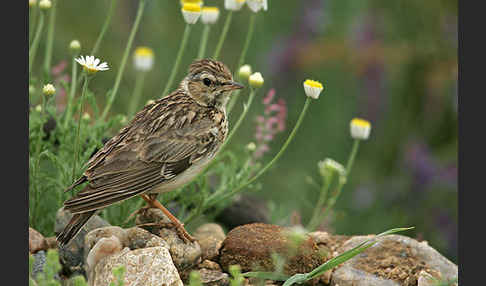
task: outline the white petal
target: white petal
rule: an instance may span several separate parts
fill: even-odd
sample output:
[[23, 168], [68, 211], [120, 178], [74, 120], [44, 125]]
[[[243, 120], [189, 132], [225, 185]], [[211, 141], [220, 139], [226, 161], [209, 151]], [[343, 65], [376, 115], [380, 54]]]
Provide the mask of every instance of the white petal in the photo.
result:
[[100, 61], [97, 57], [94, 61], [94, 64], [92, 64], [96, 67], [99, 63]]

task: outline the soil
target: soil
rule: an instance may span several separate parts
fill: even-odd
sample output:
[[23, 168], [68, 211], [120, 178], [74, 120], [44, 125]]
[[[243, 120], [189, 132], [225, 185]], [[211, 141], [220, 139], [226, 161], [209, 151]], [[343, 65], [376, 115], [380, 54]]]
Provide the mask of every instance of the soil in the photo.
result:
[[413, 255], [410, 247], [399, 242], [391, 240], [383, 240], [379, 245], [367, 249], [363, 254], [356, 257], [356, 261], [354, 267], [383, 278], [393, 280], [405, 286], [416, 286], [419, 278], [419, 273], [423, 270], [427, 272], [436, 278], [440, 278], [440, 273], [430, 268], [426, 263], [426, 262]]

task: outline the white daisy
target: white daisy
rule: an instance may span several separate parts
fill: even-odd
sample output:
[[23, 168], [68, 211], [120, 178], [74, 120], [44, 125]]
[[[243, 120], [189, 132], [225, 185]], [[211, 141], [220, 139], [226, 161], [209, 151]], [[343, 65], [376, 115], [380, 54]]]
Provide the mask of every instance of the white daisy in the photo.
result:
[[350, 132], [353, 139], [366, 140], [368, 139], [370, 134], [371, 128], [371, 124], [369, 121], [362, 119], [359, 118], [355, 118], [351, 120], [350, 125]]
[[266, 11], [268, 7], [268, 3], [267, 0], [247, 0], [246, 2], [248, 6], [252, 11], [256, 13], [263, 8], [264, 11]]
[[212, 24], [216, 23], [219, 17], [220, 12], [218, 7], [210, 7], [206, 6], [202, 8], [202, 14], [201, 19], [204, 24]]
[[308, 97], [310, 97], [314, 99], [318, 99], [319, 96], [323, 89], [323, 85], [320, 82], [308, 79], [303, 83], [305, 92]]
[[151, 70], [152, 67], [154, 62], [154, 54], [152, 49], [150, 48], [141, 46], [136, 49], [134, 53], [134, 64], [136, 69], [140, 71], [147, 71]]
[[225, 5], [225, 9], [230, 10], [236, 11], [241, 9], [245, 2], [245, 0], [225, 0], [224, 5]]
[[86, 58], [82, 56], [78, 57], [80, 58], [75, 58], [75, 61], [79, 63], [79, 64], [83, 66], [83, 69], [89, 73], [95, 73], [99, 71], [104, 71], [109, 70], [108, 63], [104, 62], [100, 64], [100, 59], [96, 58], [93, 56], [86, 56]]
[[201, 14], [201, 6], [198, 4], [188, 3], [184, 3], [184, 4], [181, 10], [185, 21], [188, 24], [195, 24], [199, 18]]

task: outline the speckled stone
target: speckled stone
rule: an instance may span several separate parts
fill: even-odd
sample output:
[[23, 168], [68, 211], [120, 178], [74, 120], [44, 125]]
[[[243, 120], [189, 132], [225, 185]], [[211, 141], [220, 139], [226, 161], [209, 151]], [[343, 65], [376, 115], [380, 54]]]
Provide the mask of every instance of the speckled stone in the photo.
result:
[[202, 254], [202, 260], [206, 259], [210, 260], [215, 258], [219, 256], [219, 252], [223, 242], [226, 237], [222, 228], [220, 225], [213, 223], [208, 223], [200, 226], [195, 230], [194, 235], [198, 242], [201, 248]]
[[163, 247], [149, 247], [149, 248], [130, 250], [126, 248], [115, 254], [107, 257], [100, 261], [95, 267], [90, 279], [90, 285], [97, 286], [105, 286], [114, 280], [112, 272], [112, 268], [121, 265], [125, 266], [126, 269], [124, 281], [124, 285], [157, 286], [163, 285], [170, 286], [183, 286], [177, 270], [172, 261], [169, 251]]
[[284, 257], [286, 261], [283, 271], [288, 275], [309, 272], [324, 262], [324, 258], [321, 255], [317, 246], [311, 237], [304, 235], [301, 244], [297, 247], [293, 246], [293, 241], [288, 235], [288, 229], [275, 225], [259, 223], [255, 223], [237, 227], [228, 233], [220, 253], [220, 264], [225, 271], [228, 271], [230, 265], [239, 264], [241, 268], [242, 272], [251, 271], [275, 271], [271, 253], [276, 253]]

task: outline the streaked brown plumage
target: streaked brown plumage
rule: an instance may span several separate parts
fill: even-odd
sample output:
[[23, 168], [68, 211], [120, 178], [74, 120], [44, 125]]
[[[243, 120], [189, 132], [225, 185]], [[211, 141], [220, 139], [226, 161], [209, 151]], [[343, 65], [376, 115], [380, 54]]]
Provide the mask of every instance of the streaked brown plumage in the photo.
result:
[[226, 137], [228, 128], [225, 109], [228, 97], [232, 90], [244, 87], [234, 82], [230, 71], [223, 63], [208, 59], [194, 61], [190, 66], [189, 73], [180, 84], [177, 90], [166, 97], [146, 106], [123, 128], [98, 151], [86, 164], [87, 168], [82, 177], [66, 190], [70, 190], [87, 181], [87, 186], [74, 197], [64, 202], [64, 208], [72, 212], [74, 216], [57, 238], [61, 245], [67, 244], [97, 211], [114, 203], [139, 195], [148, 201], [146, 194], [155, 194], [173, 190], [192, 180], [214, 157]]

